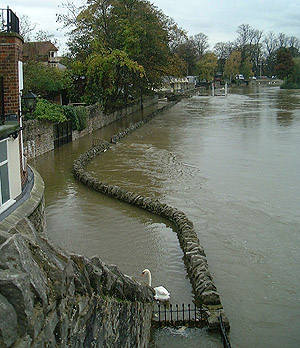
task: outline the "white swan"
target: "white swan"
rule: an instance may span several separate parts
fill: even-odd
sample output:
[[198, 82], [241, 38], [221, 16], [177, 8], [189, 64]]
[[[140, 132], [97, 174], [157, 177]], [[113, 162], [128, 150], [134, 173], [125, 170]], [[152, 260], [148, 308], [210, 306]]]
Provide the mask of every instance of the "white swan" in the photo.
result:
[[[154, 288], [155, 292], [154, 298], [158, 301], [163, 301], [163, 302], [171, 300], [170, 299], [170, 294], [167, 289], [166, 290], [163, 286], [159, 286]], [[145, 269], [144, 271], [143, 269], [142, 275], [148, 275], [148, 284], [151, 288], [151, 273], [149, 269]]]

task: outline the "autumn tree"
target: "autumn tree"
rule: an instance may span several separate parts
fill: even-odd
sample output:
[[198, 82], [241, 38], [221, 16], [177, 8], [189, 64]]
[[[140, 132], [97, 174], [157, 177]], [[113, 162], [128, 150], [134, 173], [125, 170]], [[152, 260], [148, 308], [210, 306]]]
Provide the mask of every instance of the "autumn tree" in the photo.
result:
[[209, 52], [209, 53], [204, 54], [202, 58], [198, 61], [197, 65], [198, 75], [200, 79], [204, 79], [208, 81], [212, 81], [214, 77], [217, 70], [218, 62], [217, 56], [213, 53]]
[[[70, 35], [69, 45], [71, 56], [75, 62], [81, 62], [83, 67], [94, 62], [98, 67], [94, 71], [99, 77], [93, 77], [85, 71], [85, 94], [91, 96], [88, 89], [95, 79], [103, 85], [96, 90], [100, 93], [104, 92], [107, 81], [111, 81], [115, 84], [112, 95], [116, 96], [126, 102], [129, 96], [136, 97], [147, 90], [159, 85], [163, 76], [170, 75], [179, 75], [184, 73], [185, 65], [174, 52], [174, 48], [180, 41], [180, 37], [183, 33], [173, 20], [166, 16], [147, 0], [89, 0], [77, 13], [75, 8], [69, 3], [69, 17], [59, 17], [65, 24], [73, 26]], [[103, 97], [106, 103], [120, 104], [116, 100]], [[103, 78], [102, 74], [115, 75]], [[117, 64], [113, 69], [111, 64]], [[119, 78], [115, 78], [116, 72]], [[119, 93], [115, 94], [116, 89]]]
[[231, 81], [235, 75], [239, 73], [241, 62], [241, 52], [239, 51], [233, 51], [230, 55], [225, 64], [224, 71], [224, 75]]

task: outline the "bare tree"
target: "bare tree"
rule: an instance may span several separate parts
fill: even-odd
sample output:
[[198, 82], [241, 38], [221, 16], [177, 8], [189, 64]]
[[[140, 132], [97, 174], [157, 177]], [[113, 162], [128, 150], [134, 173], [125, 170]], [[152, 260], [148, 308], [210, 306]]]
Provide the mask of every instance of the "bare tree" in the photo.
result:
[[277, 38], [278, 42], [279, 48], [286, 48], [288, 45], [289, 38], [283, 33], [279, 33]]
[[300, 48], [300, 40], [294, 36], [292, 36], [290, 37], [288, 42], [290, 47], [293, 48], [297, 49], [298, 51]]
[[232, 42], [220, 42], [216, 43], [213, 50], [216, 55], [218, 58], [219, 59], [228, 59], [228, 58], [233, 50], [234, 50], [234, 43]]
[[33, 33], [36, 28], [36, 24], [32, 23], [30, 19], [27, 15], [22, 15], [20, 18], [20, 34], [23, 38], [25, 42], [26, 42], [30, 41]]
[[200, 58], [202, 57], [209, 47], [208, 40], [208, 36], [203, 33], [199, 33], [194, 36], [191, 36], [189, 40], [193, 43], [197, 55], [199, 59]]
[[269, 32], [269, 33], [265, 35], [263, 42], [264, 46], [264, 50], [266, 51], [266, 55], [269, 56], [275, 52], [279, 46], [279, 43], [277, 38], [274, 32]]

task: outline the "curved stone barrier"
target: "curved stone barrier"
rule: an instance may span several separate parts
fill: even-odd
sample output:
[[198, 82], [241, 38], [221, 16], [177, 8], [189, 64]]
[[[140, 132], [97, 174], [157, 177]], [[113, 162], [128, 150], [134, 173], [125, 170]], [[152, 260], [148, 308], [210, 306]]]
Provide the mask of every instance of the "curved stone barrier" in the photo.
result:
[[[179, 241], [184, 254], [184, 258], [188, 273], [194, 292], [195, 300], [198, 305], [202, 304], [207, 308], [209, 328], [213, 330], [219, 328], [219, 322], [218, 318], [221, 313], [226, 328], [229, 329], [229, 322], [224, 312], [221, 302], [219, 294], [208, 269], [208, 264], [204, 250], [199, 241], [192, 222], [188, 218], [185, 213], [177, 209], [153, 199], [145, 197], [133, 192], [128, 191], [118, 186], [112, 185], [102, 182], [88, 173], [85, 169], [86, 165], [95, 157], [110, 148], [110, 144], [104, 141], [83, 154], [73, 163], [73, 174], [79, 181], [91, 188], [108, 196], [113, 197], [121, 201], [131, 204], [167, 219], [175, 224]], [[145, 119], [112, 137], [111, 141], [115, 142], [154, 117], [160, 111], [156, 111]], [[175, 102], [170, 105], [166, 105], [166, 108], [174, 105]]]

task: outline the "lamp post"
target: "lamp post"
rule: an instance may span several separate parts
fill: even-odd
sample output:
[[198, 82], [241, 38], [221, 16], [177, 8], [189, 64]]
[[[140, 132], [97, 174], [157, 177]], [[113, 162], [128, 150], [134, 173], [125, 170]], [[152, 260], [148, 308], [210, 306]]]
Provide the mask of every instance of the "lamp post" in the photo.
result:
[[25, 108], [29, 109], [30, 113], [31, 115], [33, 111], [36, 104], [37, 99], [37, 95], [36, 95], [31, 91], [29, 91], [26, 95], [22, 96], [22, 100], [24, 104]]

